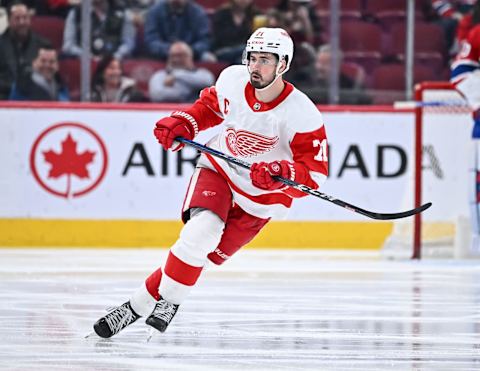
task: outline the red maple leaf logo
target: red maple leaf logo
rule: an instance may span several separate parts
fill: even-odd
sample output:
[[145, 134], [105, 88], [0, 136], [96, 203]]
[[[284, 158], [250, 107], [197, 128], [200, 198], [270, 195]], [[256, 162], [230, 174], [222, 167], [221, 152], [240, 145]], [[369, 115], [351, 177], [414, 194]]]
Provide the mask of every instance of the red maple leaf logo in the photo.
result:
[[86, 151], [82, 153], [77, 153], [77, 142], [72, 137], [69, 132], [65, 140], [61, 142], [62, 149], [60, 153], [57, 153], [52, 150], [44, 151], [43, 154], [46, 162], [50, 163], [52, 166], [48, 175], [49, 178], [58, 178], [64, 175], [67, 175], [67, 190], [66, 194], [69, 195], [71, 187], [71, 176], [73, 175], [82, 179], [89, 178], [89, 173], [87, 169], [87, 165], [92, 162], [96, 152]]

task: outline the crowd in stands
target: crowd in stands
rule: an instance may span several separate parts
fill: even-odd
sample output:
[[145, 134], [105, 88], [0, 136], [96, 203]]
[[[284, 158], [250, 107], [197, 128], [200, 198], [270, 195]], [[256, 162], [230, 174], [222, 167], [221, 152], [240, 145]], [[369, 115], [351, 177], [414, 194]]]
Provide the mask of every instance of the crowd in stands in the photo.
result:
[[[263, 26], [285, 28], [295, 43], [295, 58], [286, 79], [302, 90], [316, 103], [327, 103], [331, 53], [329, 42], [329, 0], [92, 0], [91, 27], [91, 51], [93, 67], [91, 100], [101, 102], [192, 102], [202, 88], [213, 84], [221, 70], [231, 64], [241, 64], [246, 40], [253, 30]], [[81, 0], [0, 0], [0, 69], [0, 100], [79, 100], [79, 58], [82, 54]], [[405, 0], [342, 0], [340, 12], [341, 31], [340, 104], [388, 103], [403, 98], [405, 53], [406, 5]], [[458, 51], [470, 28], [480, 21], [480, 0], [416, 0], [415, 5], [415, 57], [414, 80], [448, 80], [449, 62]]]

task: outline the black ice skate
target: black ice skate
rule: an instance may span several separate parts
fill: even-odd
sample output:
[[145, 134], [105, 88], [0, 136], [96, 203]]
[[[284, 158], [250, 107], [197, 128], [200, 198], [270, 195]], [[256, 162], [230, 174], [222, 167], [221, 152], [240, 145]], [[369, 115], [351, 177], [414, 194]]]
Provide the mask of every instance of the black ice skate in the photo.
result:
[[172, 320], [178, 309], [179, 305], [173, 304], [167, 301], [162, 298], [161, 297], [155, 306], [154, 310], [146, 320], [146, 324], [150, 325], [159, 331], [164, 332]]
[[99, 319], [94, 325], [94, 330], [97, 335], [103, 338], [109, 338], [116, 334], [129, 325], [135, 322], [141, 316], [134, 312], [131, 306], [129, 301], [114, 309], [105, 316]]

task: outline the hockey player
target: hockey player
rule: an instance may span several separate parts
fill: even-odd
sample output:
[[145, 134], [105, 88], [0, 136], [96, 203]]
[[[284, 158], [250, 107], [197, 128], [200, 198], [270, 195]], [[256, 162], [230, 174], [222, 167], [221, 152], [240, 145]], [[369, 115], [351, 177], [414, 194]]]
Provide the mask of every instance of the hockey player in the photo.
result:
[[201, 156], [189, 185], [183, 207], [183, 220], [185, 224], [176, 243], [172, 246], [164, 266], [153, 272], [127, 302], [98, 320], [94, 325], [95, 332], [104, 339], [112, 336], [141, 317], [146, 317], [146, 323], [161, 332], [165, 331], [179, 307], [195, 284], [208, 261], [220, 265], [256, 236], [271, 218], [281, 218], [285, 216], [294, 199], [305, 195], [273, 179], [271, 175], [279, 175], [316, 189], [326, 180], [328, 164], [326, 135], [321, 114], [308, 97], [282, 78], [292, 62], [294, 44], [285, 30], [277, 28], [260, 28], [253, 33], [247, 42], [244, 59], [245, 66], [240, 65], [227, 67], [219, 77], [215, 86], [204, 89], [199, 98], [188, 110], [174, 112], [156, 123], [154, 134], [164, 149], [178, 150], [183, 146], [174, 140], [178, 136], [192, 140], [200, 131], [223, 123], [222, 131], [208, 143], [210, 147], [251, 162], [251, 171], [236, 167], [226, 162], [216, 160], [206, 153]]
[[480, 255], [480, 24], [478, 24], [469, 31], [467, 38], [462, 43], [460, 52], [452, 65], [451, 80], [458, 90], [465, 98], [473, 111], [473, 119], [474, 121], [472, 135], [473, 142], [472, 161], [472, 165], [470, 171], [470, 181], [471, 185], [470, 200], [470, 208], [472, 231], [472, 239], [471, 252], [476, 255]]

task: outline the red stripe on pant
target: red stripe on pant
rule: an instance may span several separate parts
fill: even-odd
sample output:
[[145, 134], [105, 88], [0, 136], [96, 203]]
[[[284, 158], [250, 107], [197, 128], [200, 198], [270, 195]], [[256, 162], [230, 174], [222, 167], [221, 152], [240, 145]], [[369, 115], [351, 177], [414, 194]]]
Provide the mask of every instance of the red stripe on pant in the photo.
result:
[[177, 258], [170, 250], [164, 270], [164, 273], [177, 282], [187, 286], [192, 286], [195, 284], [199, 277], [203, 268], [204, 267], [195, 267], [188, 264]]

